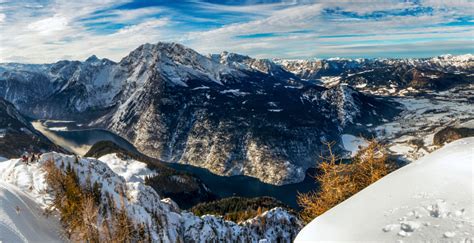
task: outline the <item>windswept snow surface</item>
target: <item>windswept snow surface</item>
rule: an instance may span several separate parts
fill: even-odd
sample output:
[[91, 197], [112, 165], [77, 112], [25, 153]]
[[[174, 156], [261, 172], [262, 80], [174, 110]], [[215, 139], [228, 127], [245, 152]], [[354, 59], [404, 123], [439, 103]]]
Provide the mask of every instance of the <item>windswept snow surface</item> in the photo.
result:
[[413, 242], [474, 242], [474, 193], [473, 189], [474, 169], [474, 138], [465, 138], [451, 143], [440, 149], [392, 173], [315, 219], [302, 230], [298, 235], [295, 242], [345, 241], [370, 242], [395, 242], [399, 240]]
[[53, 216], [46, 217], [43, 213], [43, 211], [34, 200], [14, 186], [0, 182], [0, 242], [62, 242], [60, 235], [62, 230], [57, 219]]

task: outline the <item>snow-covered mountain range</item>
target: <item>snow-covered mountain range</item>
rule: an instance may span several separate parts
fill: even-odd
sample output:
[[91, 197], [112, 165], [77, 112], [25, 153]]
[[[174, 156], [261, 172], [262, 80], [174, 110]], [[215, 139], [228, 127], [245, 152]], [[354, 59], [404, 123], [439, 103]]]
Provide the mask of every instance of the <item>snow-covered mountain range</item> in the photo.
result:
[[407, 89], [411, 89], [420, 91], [427, 90], [433, 90], [440, 91], [448, 89], [460, 84], [468, 84], [474, 82], [474, 56], [470, 54], [456, 56], [450, 55], [444, 55], [432, 58], [412, 59], [349, 59], [337, 58], [322, 60], [285, 60], [277, 59], [273, 61], [280, 64], [283, 68], [304, 80], [319, 82], [329, 85], [335, 81], [342, 83], [346, 83], [352, 86], [372, 90], [394, 90], [388, 93], [393, 93]]
[[334, 59], [314, 61], [262, 60], [227, 52], [205, 56], [180, 44], [162, 42], [155, 44], [143, 44], [117, 63], [93, 56], [84, 61], [61, 61], [56, 63], [39, 65], [27, 64], [0, 64], [0, 96], [11, 102], [23, 113], [32, 117], [44, 119], [68, 119], [81, 122], [88, 126], [103, 128], [118, 134], [132, 143], [141, 152], [164, 161], [190, 164], [208, 169], [214, 173], [222, 175], [247, 175], [275, 185], [287, 184], [303, 180], [307, 168], [314, 166], [314, 162], [325, 149], [324, 142], [336, 141], [336, 150], [343, 150], [341, 137], [343, 133], [372, 136], [376, 131], [369, 131], [367, 124], [374, 127], [392, 120], [405, 108], [393, 100], [371, 94], [377, 91], [396, 94], [412, 91], [438, 90], [473, 83], [473, 56], [444, 56], [428, 59], [358, 59], [354, 60]]
[[92, 57], [83, 62], [73, 61], [61, 61], [53, 64], [37, 65], [7, 64], [1, 65], [0, 95], [11, 101], [24, 113], [37, 118], [74, 119], [86, 121], [91, 125], [108, 129], [121, 135], [146, 154], [165, 161], [187, 163], [206, 168], [217, 174], [228, 175], [249, 175], [273, 184], [284, 184], [303, 180], [306, 169], [313, 165], [315, 159], [322, 150], [324, 141], [340, 141], [339, 132], [359, 120], [365, 120], [375, 123], [393, 116], [397, 111], [394, 105], [360, 93], [348, 86], [343, 85], [327, 89], [301, 80], [278, 65], [268, 60], [258, 60], [235, 54], [223, 53], [219, 55], [204, 56], [179, 44], [171, 43], [144, 44], [117, 63]]

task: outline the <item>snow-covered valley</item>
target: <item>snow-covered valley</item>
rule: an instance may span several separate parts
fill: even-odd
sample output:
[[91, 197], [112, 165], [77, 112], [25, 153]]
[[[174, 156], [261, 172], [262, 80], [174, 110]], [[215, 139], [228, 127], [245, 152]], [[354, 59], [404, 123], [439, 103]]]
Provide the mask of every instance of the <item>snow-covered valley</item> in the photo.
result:
[[426, 155], [442, 146], [435, 143], [434, 138], [435, 134], [446, 127], [464, 127], [473, 128], [468, 124], [474, 120], [474, 113], [472, 97], [474, 97], [474, 85], [455, 88], [442, 92], [434, 92], [421, 97], [411, 96], [392, 97], [395, 101], [401, 104], [405, 107], [401, 114], [392, 121], [384, 123], [369, 129], [375, 133], [378, 140], [387, 142], [389, 148], [393, 154], [399, 155], [404, 159], [408, 161], [413, 161]]

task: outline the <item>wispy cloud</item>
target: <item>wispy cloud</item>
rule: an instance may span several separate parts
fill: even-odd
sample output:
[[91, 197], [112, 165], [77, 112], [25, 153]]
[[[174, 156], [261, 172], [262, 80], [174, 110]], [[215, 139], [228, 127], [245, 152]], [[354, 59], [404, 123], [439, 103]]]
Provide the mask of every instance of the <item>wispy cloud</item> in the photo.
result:
[[394, 57], [429, 56], [447, 53], [459, 54], [473, 51], [474, 23], [473, 15], [474, 3], [469, 0], [437, 0], [403, 1], [393, 0], [377, 1], [373, 0], [355, 1], [344, 0], [338, 1], [321, 0], [315, 1], [216, 1], [191, 0], [183, 1], [101, 0], [73, 1], [53, 0], [32, 1], [22, 0], [8, 0], [0, 2], [0, 62], [18, 61], [39, 63], [56, 61], [60, 59], [84, 59], [93, 54], [118, 60], [140, 44], [162, 41], [175, 41], [183, 43], [204, 53], [214, 53], [226, 50], [261, 57], [309, 58], [338, 56], [345, 57]]
[[43, 19], [30, 23], [27, 27], [29, 31], [35, 32], [41, 35], [50, 35], [63, 30], [67, 27], [68, 23], [68, 20], [63, 16], [59, 15], [55, 15], [55, 16]]
[[0, 13], [0, 24], [3, 23], [6, 17], [6, 15], [2, 13]]

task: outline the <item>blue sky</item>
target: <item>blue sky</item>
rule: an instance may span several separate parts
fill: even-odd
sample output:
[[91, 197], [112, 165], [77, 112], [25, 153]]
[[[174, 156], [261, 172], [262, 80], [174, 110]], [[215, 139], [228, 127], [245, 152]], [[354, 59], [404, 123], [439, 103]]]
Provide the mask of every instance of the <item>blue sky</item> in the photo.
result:
[[260, 58], [296, 58], [301, 59], [339, 57], [394, 57], [398, 58], [434, 56], [444, 54], [462, 54], [474, 52], [474, 4], [473, 0], [379, 1], [320, 0], [316, 1], [244, 1], [238, 0], [226, 1], [180, 0], [176, 1], [114, 0], [55, 1], [51, 0], [28, 1], [22, 0], [0, 0], [0, 62], [20, 62], [43, 63], [66, 59], [82, 60], [93, 54], [118, 61], [132, 50], [144, 43], [155, 43], [159, 41], [178, 42], [188, 46], [204, 54], [226, 51], [241, 53]]

